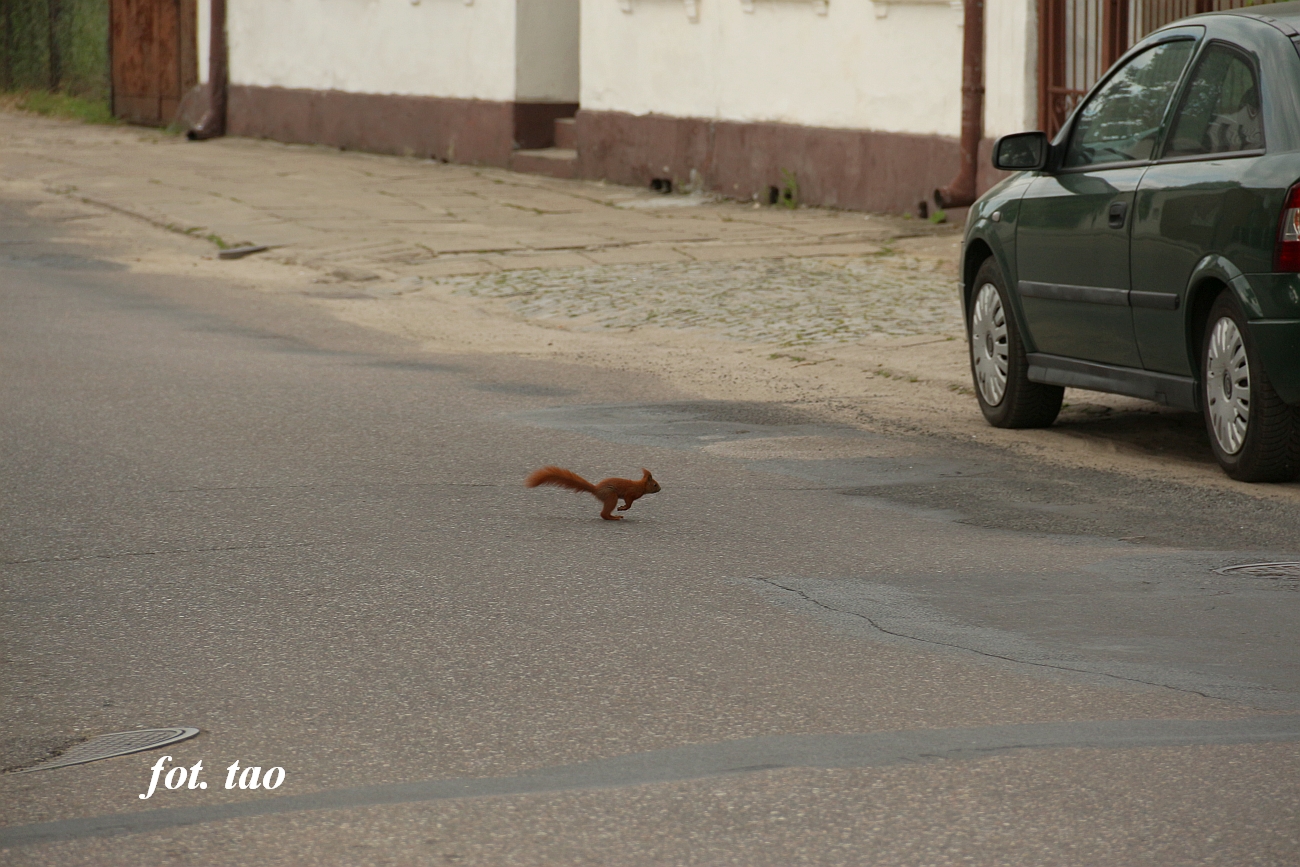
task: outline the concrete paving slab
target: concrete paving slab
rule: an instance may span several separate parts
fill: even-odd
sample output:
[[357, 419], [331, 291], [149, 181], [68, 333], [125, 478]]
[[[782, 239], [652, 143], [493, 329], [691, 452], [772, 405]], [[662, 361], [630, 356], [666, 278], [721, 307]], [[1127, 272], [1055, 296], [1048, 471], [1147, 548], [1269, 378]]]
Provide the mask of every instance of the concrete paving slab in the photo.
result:
[[863, 256], [879, 254], [884, 248], [881, 244], [865, 242], [849, 242], [847, 243], [837, 243], [794, 245], [785, 245], [783, 249], [787, 255], [795, 257], [845, 256]]
[[688, 261], [690, 257], [671, 247], [654, 245], [648, 246], [626, 247], [584, 251], [584, 255], [596, 264], [609, 265]]
[[492, 273], [500, 269], [489, 260], [477, 258], [441, 258], [422, 265], [419, 269], [420, 274], [433, 278], [485, 274]]
[[676, 248], [694, 261], [725, 261], [734, 260], [784, 258], [788, 255], [785, 250], [774, 247], [747, 245], [682, 245]]
[[499, 270], [556, 269], [561, 269], [587, 267], [593, 264], [593, 260], [580, 252], [551, 252], [532, 254], [516, 254], [497, 258], [493, 263]]

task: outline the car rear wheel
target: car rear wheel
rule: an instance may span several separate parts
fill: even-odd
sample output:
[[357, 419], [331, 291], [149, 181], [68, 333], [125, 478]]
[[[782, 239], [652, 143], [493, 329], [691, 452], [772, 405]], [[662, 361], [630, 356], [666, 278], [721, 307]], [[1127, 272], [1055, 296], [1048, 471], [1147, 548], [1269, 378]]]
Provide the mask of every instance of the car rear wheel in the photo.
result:
[[1202, 340], [1201, 361], [1203, 412], [1214, 455], [1227, 474], [1237, 480], [1250, 482], [1287, 481], [1300, 475], [1300, 410], [1284, 403], [1271, 386], [1252, 343], [1240, 305], [1230, 291], [1223, 291], [1212, 305]]
[[1027, 377], [1028, 365], [1024, 345], [1009, 306], [1009, 300], [1001, 273], [994, 259], [988, 258], [977, 272], [970, 310], [969, 328], [971, 365], [977, 399], [987, 421], [996, 427], [1011, 428], [1045, 427], [1052, 423], [1060, 412], [1064, 388], [1030, 382]]

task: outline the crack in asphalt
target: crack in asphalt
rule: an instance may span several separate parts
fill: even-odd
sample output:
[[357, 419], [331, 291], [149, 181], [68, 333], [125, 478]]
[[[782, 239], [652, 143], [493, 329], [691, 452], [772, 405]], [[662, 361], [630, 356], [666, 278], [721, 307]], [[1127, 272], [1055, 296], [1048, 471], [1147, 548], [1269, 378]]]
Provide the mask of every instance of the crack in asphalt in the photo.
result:
[[[847, 615], [863, 620], [874, 629], [891, 636], [925, 644], [970, 652], [982, 656], [1018, 664], [1069, 672], [1106, 677], [1126, 682], [1167, 689], [1213, 699], [1221, 697], [1187, 687], [1183, 687], [1117, 674], [1110, 672], [1028, 660], [986, 651], [971, 646], [925, 638], [885, 628], [868, 615], [830, 605], [799, 589], [784, 585], [772, 579], [750, 576], [751, 580], [755, 580], [798, 596], [806, 601], [831, 612]], [[1277, 690], [1266, 690], [1273, 693]]]
[[[1155, 719], [1035, 723], [851, 734], [777, 734], [716, 743], [693, 744], [523, 771], [512, 776], [434, 779], [412, 782], [369, 785], [200, 806], [176, 807], [53, 821], [0, 828], [0, 849], [148, 832], [222, 821], [309, 811], [340, 810], [458, 799], [531, 795], [678, 783], [792, 769], [821, 770], [877, 768], [943, 761], [967, 761], [1034, 750], [1162, 748], [1208, 745], [1263, 744], [1300, 741], [1300, 715], [1277, 715], [1224, 720]], [[48, 773], [77, 773], [76, 767]]]

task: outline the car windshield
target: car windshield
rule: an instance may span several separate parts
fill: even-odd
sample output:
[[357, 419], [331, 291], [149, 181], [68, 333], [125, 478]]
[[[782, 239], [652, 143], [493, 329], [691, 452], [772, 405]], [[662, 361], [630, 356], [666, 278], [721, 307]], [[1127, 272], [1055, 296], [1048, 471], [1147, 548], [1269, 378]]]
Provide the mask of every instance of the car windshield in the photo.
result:
[[1115, 162], [1151, 159], [1158, 138], [1166, 109], [1195, 44], [1191, 39], [1156, 44], [1132, 58], [1116, 72], [1082, 109], [1071, 136], [1064, 165], [1068, 168]]

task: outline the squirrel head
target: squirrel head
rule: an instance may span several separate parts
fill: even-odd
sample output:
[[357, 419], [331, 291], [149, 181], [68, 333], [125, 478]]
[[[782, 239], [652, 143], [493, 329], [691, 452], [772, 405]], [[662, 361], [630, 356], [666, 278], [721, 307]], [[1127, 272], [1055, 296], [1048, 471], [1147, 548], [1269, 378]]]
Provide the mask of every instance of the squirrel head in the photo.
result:
[[659, 492], [661, 488], [657, 481], [653, 479], [652, 475], [648, 469], [643, 468], [643, 480], [646, 486], [645, 489], [647, 493], [654, 493]]

